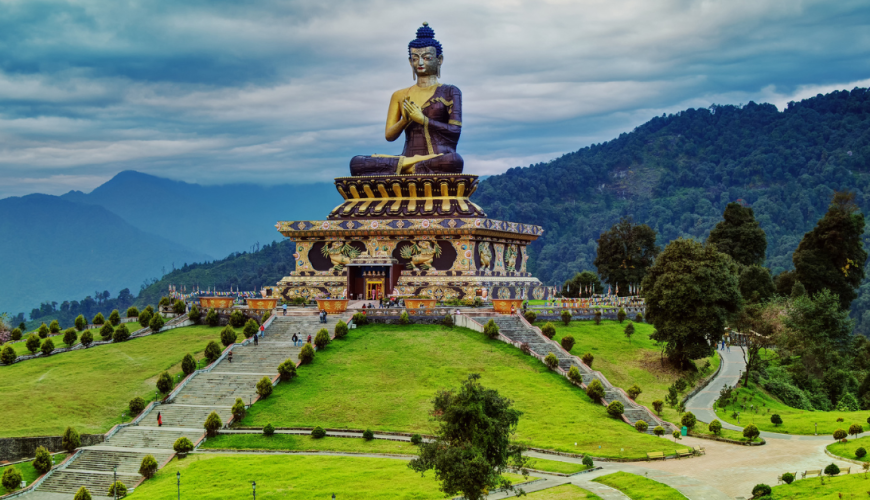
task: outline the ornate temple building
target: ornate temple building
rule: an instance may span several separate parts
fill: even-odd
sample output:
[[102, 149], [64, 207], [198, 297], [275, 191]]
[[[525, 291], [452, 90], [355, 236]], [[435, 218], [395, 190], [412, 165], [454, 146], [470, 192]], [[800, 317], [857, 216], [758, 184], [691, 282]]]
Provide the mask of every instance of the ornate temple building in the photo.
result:
[[286, 298], [342, 298], [374, 300], [384, 296], [425, 297], [441, 299], [496, 298], [547, 298], [548, 290], [527, 271], [527, 246], [544, 232], [541, 227], [486, 218], [484, 210], [469, 200], [478, 185], [478, 176], [463, 174], [464, 162], [456, 150], [462, 127], [462, 96], [458, 88], [437, 82], [443, 58], [441, 45], [434, 37], [434, 32], [425, 22], [407, 48], [416, 85], [396, 91], [391, 98], [385, 136], [390, 143], [404, 134], [405, 144], [401, 155], [356, 156], [350, 162], [351, 176], [334, 179], [336, 187], [344, 201], [323, 220], [281, 221], [275, 227], [296, 244], [296, 269], [267, 292]]

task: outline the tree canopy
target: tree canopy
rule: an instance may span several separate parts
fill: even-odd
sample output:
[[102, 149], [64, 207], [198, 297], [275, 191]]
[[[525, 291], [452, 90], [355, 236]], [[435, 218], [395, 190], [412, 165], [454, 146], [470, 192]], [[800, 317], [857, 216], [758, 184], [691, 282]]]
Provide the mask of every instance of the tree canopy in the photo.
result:
[[623, 218], [609, 230], [599, 236], [597, 256], [594, 262], [603, 281], [616, 288], [619, 295], [629, 295], [629, 284], [639, 284], [643, 279], [649, 267], [653, 262], [660, 249], [656, 244], [656, 232], [646, 224], [634, 224], [630, 218]]
[[575, 274], [573, 278], [567, 281], [563, 285], [562, 297], [570, 298], [588, 297], [595, 293], [603, 293], [601, 282], [596, 273], [585, 269], [583, 272]]
[[745, 266], [763, 264], [767, 245], [766, 236], [764, 231], [755, 219], [753, 209], [749, 207], [744, 207], [735, 202], [731, 202], [726, 207], [723, 214], [723, 220], [716, 225], [710, 233], [707, 242], [716, 245], [719, 252], [729, 255], [739, 264]]

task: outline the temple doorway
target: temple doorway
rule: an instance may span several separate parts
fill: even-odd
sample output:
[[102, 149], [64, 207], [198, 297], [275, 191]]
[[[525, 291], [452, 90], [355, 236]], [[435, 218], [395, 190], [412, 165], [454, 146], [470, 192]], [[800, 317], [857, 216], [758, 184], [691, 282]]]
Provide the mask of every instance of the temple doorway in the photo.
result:
[[384, 279], [366, 279], [366, 300], [377, 300], [383, 297], [384, 283]]

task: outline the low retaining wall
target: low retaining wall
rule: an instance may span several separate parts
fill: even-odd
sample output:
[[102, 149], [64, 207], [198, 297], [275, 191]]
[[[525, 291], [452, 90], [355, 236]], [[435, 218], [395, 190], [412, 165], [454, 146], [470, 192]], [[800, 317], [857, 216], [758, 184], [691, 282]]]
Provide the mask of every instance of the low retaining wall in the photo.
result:
[[[39, 446], [45, 447], [50, 452], [58, 452], [63, 451], [61, 436], [42, 436], [38, 437], [4, 438], [0, 439], [0, 461], [14, 461], [34, 457]], [[105, 436], [101, 434], [94, 435], [86, 434], [80, 436], [81, 440], [81, 446], [93, 446], [101, 443], [105, 440]]]

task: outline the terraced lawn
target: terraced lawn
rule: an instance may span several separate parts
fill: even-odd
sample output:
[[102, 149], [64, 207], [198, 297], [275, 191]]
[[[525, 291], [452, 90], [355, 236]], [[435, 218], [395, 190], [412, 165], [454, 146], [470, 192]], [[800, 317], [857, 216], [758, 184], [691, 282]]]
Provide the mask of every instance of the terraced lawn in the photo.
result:
[[330, 437], [315, 439], [310, 436], [283, 434], [276, 434], [270, 437], [266, 437], [261, 434], [223, 434], [207, 440], [200, 449], [224, 450], [228, 449], [239, 450], [307, 451], [336, 451], [360, 453], [375, 453], [409, 455], [416, 455], [417, 447], [408, 442], [393, 441], [377, 439], [369, 441], [359, 438], [350, 438]]
[[854, 452], [859, 448], [864, 448], [865, 452], [870, 451], [870, 435], [856, 439], [850, 439], [845, 443], [832, 443], [826, 447], [829, 452], [833, 454], [847, 459], [870, 462], [870, 455], [865, 453], [863, 457], [858, 457]]
[[70, 425], [83, 434], [106, 432], [112, 425], [125, 421], [123, 415], [131, 398], [139, 396], [148, 401], [155, 399], [155, 379], [165, 369], [174, 374], [180, 373], [180, 362], [187, 352], [199, 357], [209, 341], [219, 339], [220, 328], [211, 328], [204, 326], [190, 326], [117, 344], [112, 344], [74, 351], [0, 367], [0, 384], [3, 388], [3, 396], [0, 400], [0, 415], [15, 415], [0, 426], [0, 437], [59, 435]]
[[573, 484], [566, 484], [527, 494], [524, 498], [528, 500], [579, 500], [583, 499], [592, 500], [601, 500], [600, 497]]
[[[16, 464], [0, 467], [0, 477], [6, 471], [7, 467], [12, 467], [17, 468], [22, 477], [22, 479], [28, 485], [38, 478], [40, 475], [33, 466], [31, 462], [24, 462]], [[59, 464], [67, 457], [66, 453], [52, 454], [53, 463]], [[8, 490], [0, 484], [0, 494], [11, 493], [13, 490]]]
[[686, 500], [685, 496], [675, 489], [663, 484], [644, 477], [633, 474], [622, 472], [615, 473], [602, 476], [592, 480], [616, 489], [620, 491], [633, 500]]
[[781, 485], [773, 487], [771, 498], [775, 500], [833, 500], [867, 498], [870, 482], [863, 473], [859, 474], [853, 474], [824, 479], [824, 484], [817, 478], [798, 480], [789, 485]]
[[629, 426], [608, 416], [603, 406], [591, 402], [585, 393], [535, 359], [506, 344], [486, 339], [482, 334], [461, 328], [447, 329], [430, 325], [371, 325], [352, 330], [346, 339], [337, 341], [318, 353], [313, 364], [299, 368], [299, 376], [291, 382], [278, 384], [272, 396], [252, 407], [241, 424], [260, 427], [270, 422], [277, 427], [326, 427], [433, 433], [434, 425], [429, 418], [432, 397], [438, 389], [455, 389], [470, 373], [481, 373], [483, 384], [514, 400], [517, 408], [523, 412], [516, 438], [538, 447], [608, 457], [645, 457], [648, 451], [674, 451], [674, 445], [666, 440], [639, 433]]
[[[176, 473], [181, 473], [181, 497], [214, 500], [249, 498], [252, 492], [252, 483], [256, 482], [257, 499], [308, 500], [315, 498], [329, 499], [334, 493], [338, 499], [370, 500], [440, 500], [445, 498], [432, 472], [422, 476], [407, 467], [407, 461], [388, 458], [375, 458], [295, 455], [193, 454], [182, 460], [174, 460], [151, 480], [146, 481], [128, 497], [134, 500], [174, 498], [177, 493]], [[506, 475], [517, 484], [526, 480], [521, 476]]]

